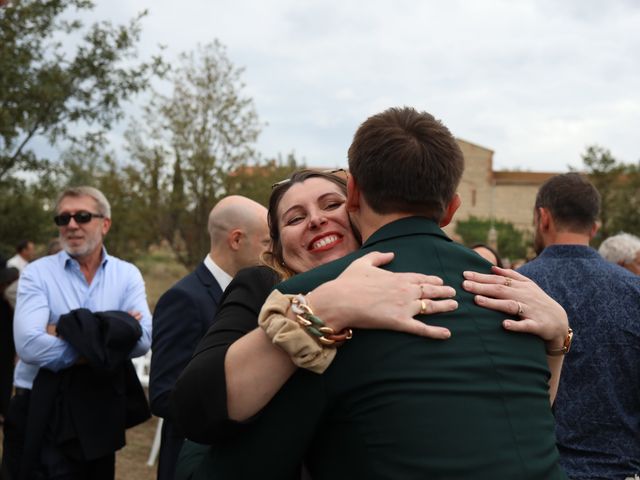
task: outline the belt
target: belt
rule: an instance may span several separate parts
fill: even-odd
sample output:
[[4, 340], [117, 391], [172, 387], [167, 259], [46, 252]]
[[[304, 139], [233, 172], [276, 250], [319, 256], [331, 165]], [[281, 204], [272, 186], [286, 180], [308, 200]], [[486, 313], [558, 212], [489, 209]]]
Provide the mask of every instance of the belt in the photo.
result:
[[31, 390], [32, 389], [28, 389], [20, 387], [15, 387], [14, 392], [15, 390], [15, 396], [20, 396], [30, 394]]

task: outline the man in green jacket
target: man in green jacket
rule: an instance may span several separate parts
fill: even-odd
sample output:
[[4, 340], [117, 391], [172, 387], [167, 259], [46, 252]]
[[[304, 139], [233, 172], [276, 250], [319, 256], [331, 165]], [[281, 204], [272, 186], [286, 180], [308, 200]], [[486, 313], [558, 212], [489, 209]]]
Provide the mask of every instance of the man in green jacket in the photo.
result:
[[[251, 428], [236, 440], [217, 446], [206, 462], [210, 478], [244, 478], [277, 479], [295, 478], [298, 463], [305, 460], [313, 479], [566, 479], [559, 466], [547, 385], [549, 374], [543, 341], [535, 336], [506, 332], [501, 325], [505, 315], [475, 306], [472, 296], [458, 287], [457, 311], [429, 316], [429, 323], [450, 329], [452, 338], [444, 342], [396, 332], [372, 330], [358, 331], [340, 349], [332, 365], [321, 376], [303, 370], [296, 373], [254, 422]], [[346, 257], [297, 276], [277, 287], [284, 293], [303, 293], [339, 275], [354, 259], [372, 251], [395, 252], [394, 260], [384, 267], [391, 271], [424, 273], [441, 277], [446, 285], [460, 286], [466, 269], [489, 273], [489, 265], [472, 251], [451, 241], [439, 227], [448, 224], [460, 203], [456, 190], [463, 171], [463, 155], [449, 130], [430, 115], [410, 108], [390, 109], [365, 121], [356, 132], [349, 154], [348, 210], [364, 241], [361, 249]]]

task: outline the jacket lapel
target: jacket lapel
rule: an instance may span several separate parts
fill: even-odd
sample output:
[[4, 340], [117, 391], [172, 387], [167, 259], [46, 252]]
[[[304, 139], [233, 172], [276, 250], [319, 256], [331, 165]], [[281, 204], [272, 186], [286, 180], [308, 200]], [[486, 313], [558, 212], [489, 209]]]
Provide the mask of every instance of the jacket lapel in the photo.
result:
[[223, 292], [220, 286], [214, 277], [209, 270], [202, 261], [197, 267], [195, 271], [196, 275], [199, 280], [204, 286], [207, 292], [211, 297], [215, 304], [218, 305], [218, 304]]

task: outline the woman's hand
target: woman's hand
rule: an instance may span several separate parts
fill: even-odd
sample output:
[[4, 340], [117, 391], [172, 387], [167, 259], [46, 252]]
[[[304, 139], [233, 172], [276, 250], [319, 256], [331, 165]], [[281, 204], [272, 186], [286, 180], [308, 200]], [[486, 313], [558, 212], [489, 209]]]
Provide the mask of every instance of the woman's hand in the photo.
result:
[[455, 296], [455, 289], [443, 285], [443, 281], [438, 277], [412, 273], [393, 273], [377, 267], [389, 263], [394, 257], [393, 253], [372, 252], [354, 261], [337, 279], [321, 285], [306, 296], [315, 313], [337, 331], [348, 328], [384, 329], [404, 332], [436, 339], [448, 339], [451, 335], [449, 329], [428, 325], [412, 317], [421, 314], [429, 314], [453, 311], [459, 304], [450, 298]]
[[[506, 330], [534, 334], [545, 340], [547, 351], [560, 349], [563, 345], [568, 331], [568, 319], [565, 310], [530, 279], [512, 270], [499, 268], [494, 266], [492, 270], [496, 275], [481, 274], [468, 271], [463, 273], [466, 280], [462, 283], [464, 289], [476, 295], [475, 300], [478, 305], [520, 317], [520, 320], [507, 319], [503, 321], [503, 326]], [[556, 397], [564, 356], [546, 356], [551, 375], [549, 382], [549, 397], [552, 405]]]
[[567, 335], [568, 327], [568, 318], [565, 310], [530, 279], [512, 270], [493, 266], [492, 270], [495, 275], [477, 273], [468, 271], [464, 272], [463, 288], [472, 293], [476, 294], [475, 300], [478, 305], [520, 317], [520, 320], [505, 319], [502, 326], [507, 330], [535, 334], [546, 341], [547, 351], [561, 348]]

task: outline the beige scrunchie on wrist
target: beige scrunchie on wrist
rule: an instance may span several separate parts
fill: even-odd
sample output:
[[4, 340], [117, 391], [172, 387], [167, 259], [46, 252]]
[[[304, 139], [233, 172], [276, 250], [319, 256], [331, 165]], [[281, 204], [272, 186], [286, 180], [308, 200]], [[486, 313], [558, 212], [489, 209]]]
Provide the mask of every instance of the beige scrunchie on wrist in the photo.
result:
[[302, 328], [296, 321], [289, 318], [287, 314], [291, 304], [291, 299], [295, 295], [286, 295], [274, 290], [266, 300], [260, 312], [258, 322], [261, 327], [274, 344], [280, 347], [291, 357], [293, 363], [299, 367], [318, 373], [323, 373], [335, 357], [336, 349], [323, 347]]

